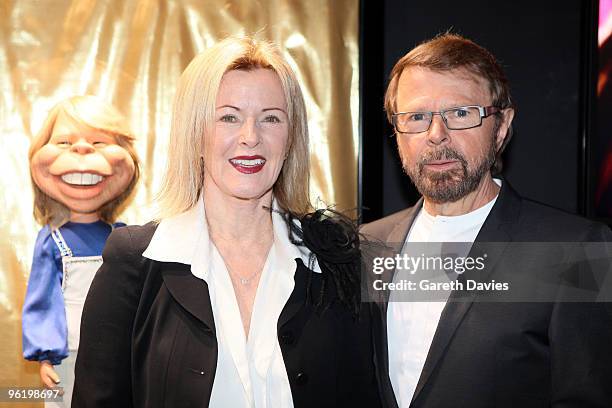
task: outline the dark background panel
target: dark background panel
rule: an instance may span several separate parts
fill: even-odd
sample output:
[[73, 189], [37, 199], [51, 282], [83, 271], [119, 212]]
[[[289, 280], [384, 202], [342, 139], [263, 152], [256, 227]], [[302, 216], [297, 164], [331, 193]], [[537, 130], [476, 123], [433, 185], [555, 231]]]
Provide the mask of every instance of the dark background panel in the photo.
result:
[[[551, 0], [500, 2], [481, 1], [459, 2], [447, 0], [424, 2], [389, 0], [377, 3], [378, 14], [371, 12], [371, 1], [363, 0], [362, 5], [362, 33], [380, 32], [372, 37], [383, 43], [382, 58], [373, 41], [362, 41], [362, 82], [382, 83], [377, 92], [372, 84], [362, 95], [362, 174], [371, 176], [362, 178], [360, 196], [364, 205], [363, 220], [369, 221], [412, 205], [418, 196], [407, 176], [402, 172], [394, 138], [388, 138], [392, 131], [376, 114], [382, 111], [382, 99], [390, 70], [399, 58], [419, 43], [449, 29], [473, 40], [491, 51], [502, 64], [509, 79], [517, 110], [514, 122], [515, 134], [505, 154], [505, 177], [524, 196], [573, 213], [584, 213], [582, 138], [584, 123], [584, 93], [586, 70], [584, 58], [585, 26], [589, 1], [560, 2]], [[375, 111], [373, 103], [380, 103]]]

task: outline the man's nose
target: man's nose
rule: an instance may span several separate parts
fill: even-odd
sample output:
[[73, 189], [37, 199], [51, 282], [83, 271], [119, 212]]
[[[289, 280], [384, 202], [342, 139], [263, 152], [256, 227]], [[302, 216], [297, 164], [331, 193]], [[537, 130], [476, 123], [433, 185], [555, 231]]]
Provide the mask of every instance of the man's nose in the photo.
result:
[[91, 143], [90, 143], [86, 140], [82, 138], [81, 138], [71, 145], [71, 151], [81, 154], [86, 154], [91, 153], [95, 151], [95, 149]]
[[252, 118], [247, 118], [244, 122], [240, 129], [240, 136], [239, 143], [245, 145], [249, 147], [254, 147], [258, 145], [260, 141], [259, 130], [254, 119]]
[[436, 145], [440, 145], [449, 142], [449, 132], [443, 119], [441, 115], [433, 115], [431, 124], [429, 129], [427, 132], [427, 140], [429, 144]]

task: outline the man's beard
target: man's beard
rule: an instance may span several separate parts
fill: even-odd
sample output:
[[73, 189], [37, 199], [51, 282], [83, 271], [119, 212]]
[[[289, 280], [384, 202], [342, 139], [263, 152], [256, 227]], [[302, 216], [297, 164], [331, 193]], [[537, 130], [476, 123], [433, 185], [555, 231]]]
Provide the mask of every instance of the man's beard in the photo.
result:
[[[495, 160], [495, 153], [494, 144], [490, 143], [488, 150], [483, 157], [478, 157], [470, 166], [464, 156], [448, 146], [439, 149], [426, 152], [418, 159], [415, 165], [411, 166], [404, 162], [402, 166], [422, 196], [436, 203], [442, 203], [455, 202], [476, 190], [485, 175], [491, 168]], [[455, 160], [459, 162], [460, 167], [445, 171], [429, 171], [425, 168], [425, 164], [438, 160]]]

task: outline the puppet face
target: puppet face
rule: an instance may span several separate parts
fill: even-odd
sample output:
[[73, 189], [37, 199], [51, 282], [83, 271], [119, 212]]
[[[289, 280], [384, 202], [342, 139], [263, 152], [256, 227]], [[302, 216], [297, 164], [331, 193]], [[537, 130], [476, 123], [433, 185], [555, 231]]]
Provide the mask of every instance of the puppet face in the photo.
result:
[[92, 220], [98, 219], [98, 210], [105, 204], [118, 197], [129, 185], [134, 175], [135, 165], [127, 150], [117, 144], [116, 137], [76, 121], [61, 111], [58, 116], [49, 142], [34, 154], [31, 164], [31, 171], [35, 183], [43, 192], [69, 208], [72, 220], [85, 216], [96, 217]]

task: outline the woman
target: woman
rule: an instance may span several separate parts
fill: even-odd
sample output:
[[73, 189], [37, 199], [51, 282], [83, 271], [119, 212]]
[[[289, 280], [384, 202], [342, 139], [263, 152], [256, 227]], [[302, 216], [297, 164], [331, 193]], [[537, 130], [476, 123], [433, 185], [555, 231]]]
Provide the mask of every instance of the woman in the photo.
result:
[[372, 355], [369, 315], [359, 304], [359, 263], [356, 233], [346, 223], [336, 222], [321, 211], [309, 214], [308, 185], [308, 141], [304, 101], [294, 73], [271, 44], [249, 39], [226, 39], [194, 59], [182, 75], [175, 100], [167, 171], [159, 199], [161, 213], [158, 223], [124, 228], [111, 235], [104, 253], [104, 263], [94, 281], [85, 306], [81, 329], [81, 347], [77, 361], [74, 406], [199, 407], [371, 407], [379, 405]]

